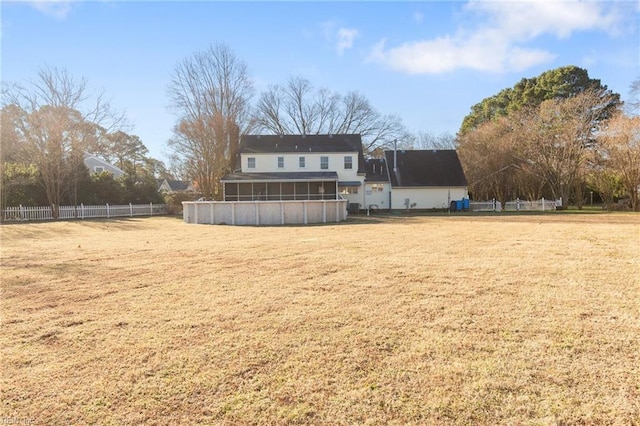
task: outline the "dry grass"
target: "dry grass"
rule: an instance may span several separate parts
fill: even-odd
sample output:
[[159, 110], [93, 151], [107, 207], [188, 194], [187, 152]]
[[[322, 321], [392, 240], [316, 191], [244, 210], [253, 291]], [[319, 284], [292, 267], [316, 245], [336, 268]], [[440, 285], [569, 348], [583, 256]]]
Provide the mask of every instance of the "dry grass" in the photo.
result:
[[1, 418], [32, 419], [34, 424], [531, 424], [640, 424], [640, 217], [636, 214], [554, 214], [537, 216], [443, 216], [400, 218], [365, 218], [339, 225], [273, 228], [187, 225], [174, 218], [46, 223], [1, 226]]

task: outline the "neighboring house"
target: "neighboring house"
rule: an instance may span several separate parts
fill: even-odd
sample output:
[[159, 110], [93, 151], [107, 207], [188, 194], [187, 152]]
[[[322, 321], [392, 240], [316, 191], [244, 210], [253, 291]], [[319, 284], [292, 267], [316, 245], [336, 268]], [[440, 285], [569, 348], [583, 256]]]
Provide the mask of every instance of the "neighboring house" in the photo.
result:
[[468, 184], [456, 150], [403, 150], [399, 151], [385, 151], [385, 156], [391, 187], [391, 209], [438, 209], [449, 208], [451, 201], [464, 199], [468, 197]]
[[158, 191], [167, 193], [184, 192], [194, 192], [194, 187], [191, 181], [174, 180], [164, 179], [158, 179], [159, 185]]
[[237, 171], [222, 178], [225, 201], [331, 200], [346, 199], [357, 208], [364, 206], [364, 195], [365, 165], [360, 135], [244, 135], [241, 140], [237, 162]]
[[84, 164], [88, 169], [90, 174], [93, 174], [105, 172], [109, 172], [116, 178], [123, 176], [125, 172], [119, 168], [103, 160], [88, 153], [84, 153]]

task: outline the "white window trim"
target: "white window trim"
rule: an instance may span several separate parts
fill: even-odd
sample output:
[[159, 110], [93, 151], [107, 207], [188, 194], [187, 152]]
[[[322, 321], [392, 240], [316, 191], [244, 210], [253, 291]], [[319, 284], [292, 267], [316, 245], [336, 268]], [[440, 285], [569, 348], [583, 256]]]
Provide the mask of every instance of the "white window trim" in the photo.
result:
[[[329, 168], [329, 157], [327, 156], [321, 156], [320, 159], [320, 169], [323, 170], [328, 170]], [[326, 167], [323, 167], [323, 163], [325, 163], [326, 161]]]
[[[344, 169], [347, 170], [352, 170], [353, 168], [353, 157], [351, 156], [344, 156]], [[349, 160], [348, 163], [349, 167], [347, 167], [347, 159]]]

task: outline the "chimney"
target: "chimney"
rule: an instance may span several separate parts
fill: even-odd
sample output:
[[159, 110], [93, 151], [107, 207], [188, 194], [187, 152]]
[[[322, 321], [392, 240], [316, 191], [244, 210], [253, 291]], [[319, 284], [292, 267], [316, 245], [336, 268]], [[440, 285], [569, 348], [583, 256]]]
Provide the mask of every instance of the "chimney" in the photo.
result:
[[397, 173], [397, 140], [398, 139], [394, 140], [394, 159], [393, 172], [396, 173]]

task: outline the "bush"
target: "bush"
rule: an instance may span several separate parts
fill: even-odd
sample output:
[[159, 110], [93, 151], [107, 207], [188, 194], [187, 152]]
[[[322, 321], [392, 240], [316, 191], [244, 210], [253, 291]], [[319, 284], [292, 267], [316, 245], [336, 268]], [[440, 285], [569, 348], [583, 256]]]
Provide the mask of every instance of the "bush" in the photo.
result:
[[167, 206], [167, 210], [169, 214], [173, 214], [178, 215], [182, 214], [183, 209], [182, 202], [185, 201], [195, 201], [201, 198], [201, 194], [193, 192], [175, 192], [173, 193], [168, 193], [164, 194], [164, 201]]

